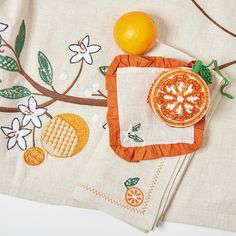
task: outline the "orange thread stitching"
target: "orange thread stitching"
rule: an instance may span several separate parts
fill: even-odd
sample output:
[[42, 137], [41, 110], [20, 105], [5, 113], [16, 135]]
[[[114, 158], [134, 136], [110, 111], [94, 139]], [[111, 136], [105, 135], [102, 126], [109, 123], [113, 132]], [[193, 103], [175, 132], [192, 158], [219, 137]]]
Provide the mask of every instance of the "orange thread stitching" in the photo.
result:
[[154, 189], [161, 171], [161, 170], [163, 167], [166, 159], [164, 158], [163, 158], [160, 165], [158, 167], [156, 172], [155, 173], [150, 186], [147, 194], [145, 198], [145, 200], [143, 204], [143, 207], [139, 210], [134, 207], [129, 206], [124, 204], [97, 190], [87, 185], [82, 184], [78, 184], [79, 187], [92, 193], [108, 202], [117, 206], [121, 208], [129, 210], [135, 213], [144, 215], [146, 211], [148, 206], [148, 202], [149, 202]]

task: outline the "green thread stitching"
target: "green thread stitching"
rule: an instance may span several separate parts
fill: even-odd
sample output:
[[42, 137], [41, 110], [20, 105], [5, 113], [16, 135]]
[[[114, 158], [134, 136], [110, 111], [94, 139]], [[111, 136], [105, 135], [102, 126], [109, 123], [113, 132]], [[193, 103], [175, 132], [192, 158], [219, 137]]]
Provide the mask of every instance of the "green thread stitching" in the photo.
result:
[[51, 86], [52, 84], [53, 75], [53, 71], [52, 66], [49, 60], [43, 52], [39, 51], [38, 54], [38, 61], [40, 66], [39, 69], [39, 74], [42, 80], [47, 84]]
[[12, 58], [8, 56], [6, 56], [0, 55], [0, 68], [8, 71], [17, 72], [19, 71], [19, 67], [16, 61]]
[[144, 142], [144, 140], [136, 134], [133, 134], [133, 133], [138, 131], [141, 127], [141, 123], [137, 123], [139, 124], [134, 125], [132, 128], [130, 133], [128, 133], [128, 137], [136, 142], [141, 143], [139, 142]]
[[129, 188], [134, 186], [139, 182], [140, 178], [136, 177], [132, 178], [130, 178], [125, 181], [124, 184], [127, 189], [129, 189]]
[[221, 86], [220, 89], [221, 94], [224, 96], [229, 97], [227, 98], [232, 99], [235, 97], [230, 94], [224, 91], [224, 89], [228, 86], [230, 82], [229, 79], [224, 76], [221, 72], [218, 65], [217, 60], [212, 60], [207, 66], [203, 64], [201, 60], [197, 60], [193, 66], [192, 69], [193, 72], [197, 74], [199, 73], [203, 79], [207, 84], [211, 84], [212, 82], [212, 76], [209, 67], [213, 65], [214, 65], [214, 69], [219, 76], [223, 78], [224, 82]]
[[31, 94], [31, 92], [26, 88], [22, 86], [14, 86], [11, 88], [1, 89], [0, 92], [0, 96], [1, 96], [8, 99], [18, 99], [32, 95]]
[[19, 32], [19, 33], [16, 38], [15, 44], [15, 48], [16, 56], [19, 58], [21, 52], [23, 48], [25, 40], [26, 29], [25, 28], [25, 24], [24, 20], [23, 20], [20, 27]]
[[100, 72], [105, 76], [108, 69], [108, 66], [100, 66], [99, 69]]

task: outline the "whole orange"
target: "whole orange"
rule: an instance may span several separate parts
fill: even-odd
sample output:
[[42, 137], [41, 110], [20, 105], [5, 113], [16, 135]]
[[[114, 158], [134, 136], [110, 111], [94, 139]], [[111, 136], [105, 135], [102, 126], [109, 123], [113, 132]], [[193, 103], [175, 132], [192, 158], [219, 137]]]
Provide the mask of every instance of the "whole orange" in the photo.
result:
[[134, 11], [136, 12], [129, 12], [123, 15], [119, 18], [115, 24], [113, 32], [115, 40], [118, 45], [125, 53], [134, 55], [138, 55], [143, 54], [149, 51], [153, 46], [157, 38], [157, 28], [155, 23], [151, 16], [143, 12]]

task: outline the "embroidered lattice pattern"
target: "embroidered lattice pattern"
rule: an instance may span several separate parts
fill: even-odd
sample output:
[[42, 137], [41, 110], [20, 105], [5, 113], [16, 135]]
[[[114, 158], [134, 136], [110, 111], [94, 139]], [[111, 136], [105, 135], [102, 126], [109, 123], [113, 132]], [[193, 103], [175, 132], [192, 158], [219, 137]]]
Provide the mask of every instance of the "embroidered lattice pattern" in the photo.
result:
[[3, 70], [14, 71], [18, 71], [18, 66], [16, 62], [16, 61], [11, 58], [7, 56], [0, 56], [0, 68], [5, 69]]
[[76, 131], [72, 126], [59, 117], [56, 117], [50, 121], [45, 127], [43, 130], [42, 135], [42, 144], [45, 150], [52, 155], [59, 157], [69, 157], [75, 154], [76, 153], [74, 153], [77, 147], [78, 141], [79, 141], [77, 136]]

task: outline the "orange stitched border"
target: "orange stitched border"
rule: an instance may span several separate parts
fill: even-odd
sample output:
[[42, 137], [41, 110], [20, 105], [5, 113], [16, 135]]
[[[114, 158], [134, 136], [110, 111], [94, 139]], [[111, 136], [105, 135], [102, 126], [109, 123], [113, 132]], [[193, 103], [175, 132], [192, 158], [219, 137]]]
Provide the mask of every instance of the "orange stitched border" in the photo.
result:
[[155, 173], [153, 177], [152, 182], [146, 195], [145, 194], [145, 199], [140, 209], [137, 209], [137, 207], [132, 207], [116, 200], [109, 196], [99, 191], [94, 188], [87, 185], [82, 184], [78, 184], [79, 187], [94, 194], [98, 197], [103, 199], [108, 202], [119, 207], [133, 212], [139, 214], [144, 215], [146, 211], [154, 189], [161, 171], [164, 165], [166, 159], [164, 158], [163, 158]]
[[144, 146], [134, 147], [125, 147], [121, 145], [120, 136], [120, 130], [118, 110], [117, 91], [117, 80], [116, 73], [118, 68], [133, 67], [150, 67], [169, 68], [186, 67], [190, 67], [191, 63], [187, 64], [172, 58], [155, 57], [145, 56], [120, 55], [114, 58], [106, 74], [106, 87], [108, 91], [108, 97], [107, 101], [108, 105], [107, 120], [109, 128], [110, 144], [111, 147], [118, 156], [130, 162], [137, 162], [143, 160], [149, 160], [158, 158], [162, 157], [166, 157], [177, 156], [194, 152], [202, 146], [203, 142], [204, 131], [205, 121], [205, 117], [196, 124], [194, 126], [194, 143], [192, 144], [185, 143], [167, 144], [161, 144]]

